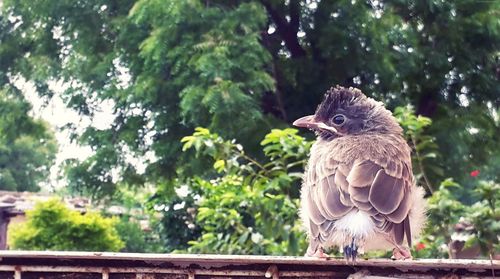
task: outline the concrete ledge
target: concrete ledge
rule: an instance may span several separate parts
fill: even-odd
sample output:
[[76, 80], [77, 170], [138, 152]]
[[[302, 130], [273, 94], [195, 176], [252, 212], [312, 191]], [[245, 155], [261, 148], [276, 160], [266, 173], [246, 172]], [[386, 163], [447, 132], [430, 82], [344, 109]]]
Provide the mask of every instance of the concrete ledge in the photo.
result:
[[361, 259], [353, 264], [348, 264], [342, 259], [321, 259], [301, 257], [225, 255], [160, 254], [122, 253], [98, 252], [64, 252], [42, 251], [0, 251], [0, 278], [11, 278], [15, 279], [28, 278], [135, 278], [291, 278], [433, 278], [493, 278], [500, 275], [500, 261], [476, 260], [423, 259], [407, 261], [394, 261], [386, 259]]

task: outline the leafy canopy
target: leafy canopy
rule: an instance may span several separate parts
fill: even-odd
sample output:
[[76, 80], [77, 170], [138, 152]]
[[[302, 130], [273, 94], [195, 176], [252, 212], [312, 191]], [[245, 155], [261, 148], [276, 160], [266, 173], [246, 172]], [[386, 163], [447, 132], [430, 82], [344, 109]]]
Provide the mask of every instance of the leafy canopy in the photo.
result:
[[57, 150], [57, 144], [53, 132], [47, 123], [41, 120], [36, 120], [29, 116], [31, 107], [18, 91], [14, 88], [5, 88], [0, 90], [0, 128], [0, 190], [19, 191], [36, 191], [40, 189], [40, 184], [48, 181], [50, 169], [54, 163]]
[[[467, 187], [473, 187], [467, 175], [471, 169], [482, 168], [482, 175], [498, 180], [500, 90], [498, 80], [498, 48], [500, 44], [499, 1], [424, 1], [396, 0], [378, 1], [220, 0], [210, 1], [138, 0], [44, 1], [24, 2], [5, 0], [0, 21], [0, 86], [10, 86], [14, 77], [23, 77], [35, 86], [39, 94], [48, 98], [54, 94], [61, 94], [67, 106], [92, 117], [102, 101], [111, 101], [114, 105], [115, 120], [109, 129], [88, 128], [84, 133], [75, 135], [78, 141], [94, 148], [95, 154], [84, 162], [68, 162], [68, 174], [71, 188], [93, 195], [111, 195], [118, 185], [167, 184], [180, 173], [201, 173], [207, 168], [181, 151], [180, 139], [199, 126], [207, 127], [224, 137], [237, 139], [250, 153], [260, 158], [258, 142], [271, 127], [281, 127], [298, 117], [312, 113], [326, 89], [333, 85], [356, 86], [392, 107], [412, 103], [416, 112], [432, 119], [434, 124], [429, 131], [443, 155], [426, 182], [436, 187], [443, 178], [453, 176]], [[49, 83], [61, 80], [67, 85], [62, 93], [52, 92]], [[139, 171], [128, 157], [138, 158], [147, 166], [145, 171]]]

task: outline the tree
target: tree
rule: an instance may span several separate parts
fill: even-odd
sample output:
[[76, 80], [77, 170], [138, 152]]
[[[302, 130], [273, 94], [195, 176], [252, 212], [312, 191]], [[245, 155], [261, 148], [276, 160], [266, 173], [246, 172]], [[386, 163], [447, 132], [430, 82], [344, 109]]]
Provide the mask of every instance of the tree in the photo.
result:
[[118, 220], [103, 217], [99, 214], [94, 212], [88, 212], [83, 215], [80, 212], [68, 209], [62, 202], [56, 199], [53, 199], [48, 201], [37, 203], [34, 209], [27, 212], [27, 222], [9, 226], [9, 246], [14, 249], [33, 250], [65, 250], [88, 251], [118, 251], [125, 246], [114, 227]]
[[0, 113], [2, 117], [0, 120], [0, 190], [21, 191], [36, 191], [40, 189], [40, 183], [47, 182], [49, 175], [50, 169], [54, 162], [57, 149], [57, 144], [52, 131], [48, 124], [40, 120], [36, 120], [29, 116], [29, 112], [31, 107], [15, 88], [4, 88], [0, 93]]
[[[111, 99], [115, 106], [115, 121], [109, 129], [101, 130], [90, 127], [78, 139], [80, 143], [89, 145], [97, 152], [85, 162], [73, 162], [68, 172], [72, 187], [96, 194], [111, 194], [119, 184], [138, 185], [148, 182], [163, 184], [182, 173], [199, 173], [203, 166], [182, 153], [179, 140], [197, 126], [205, 126], [225, 137], [238, 139], [248, 151], [258, 156], [258, 141], [271, 127], [283, 125], [300, 116], [312, 113], [326, 89], [335, 84], [360, 87], [364, 92], [383, 101], [390, 107], [411, 103], [418, 113], [431, 118], [434, 123], [431, 132], [444, 156], [440, 162], [444, 173], [431, 178], [433, 186], [445, 177], [459, 174], [458, 180], [471, 186], [466, 173], [481, 166], [487, 178], [498, 179], [496, 169], [485, 165], [499, 157], [499, 120], [497, 116], [500, 103], [498, 51], [500, 42], [500, 26], [498, 19], [499, 1], [400, 1], [325, 1], [294, 0], [214, 1], [191, 0], [187, 1], [121, 1], [111, 0], [39, 2], [22, 3], [5, 0], [3, 12], [0, 62], [6, 71], [0, 73], [3, 86], [11, 83], [10, 77], [20, 75], [36, 84], [39, 95], [52, 96], [47, 83], [62, 79], [68, 86], [63, 95], [68, 105], [83, 114], [92, 116], [99, 103]], [[144, 173], [138, 172], [126, 157], [131, 155], [142, 159], [148, 166]], [[471, 143], [481, 140], [481, 148], [474, 148]], [[119, 173], [117, 180], [111, 173]]]

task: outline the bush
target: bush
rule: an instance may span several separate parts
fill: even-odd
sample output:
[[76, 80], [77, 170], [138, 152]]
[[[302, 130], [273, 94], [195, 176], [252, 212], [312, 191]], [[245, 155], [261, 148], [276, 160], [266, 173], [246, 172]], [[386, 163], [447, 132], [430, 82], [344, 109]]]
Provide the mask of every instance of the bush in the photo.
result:
[[[428, 200], [429, 207], [428, 214], [428, 223], [420, 243], [416, 245], [422, 247], [416, 251], [416, 256], [429, 258], [456, 257], [454, 249], [450, 245], [456, 241], [459, 246], [458, 252], [473, 249], [478, 251], [473, 254], [465, 257], [482, 257], [489, 258], [499, 254], [500, 246], [498, 237], [500, 233], [500, 185], [491, 181], [485, 181], [479, 180], [473, 191], [467, 191], [464, 187], [450, 179], [446, 179], [441, 184], [439, 188]], [[457, 195], [465, 191], [470, 195], [474, 202], [461, 202]], [[460, 229], [460, 226], [465, 227], [469, 229]]]
[[118, 251], [124, 247], [124, 243], [120, 238], [115, 228], [117, 221], [115, 218], [106, 218], [95, 212], [88, 212], [83, 215], [80, 212], [68, 209], [59, 199], [52, 199], [45, 202], [37, 203], [34, 209], [26, 212], [27, 222], [15, 225], [9, 227], [9, 245], [12, 249], [29, 250], [66, 250], [89, 251]]
[[[306, 244], [306, 240], [298, 214], [300, 185], [303, 168], [312, 143], [297, 135], [297, 129], [272, 130], [261, 143], [266, 159], [260, 162], [246, 154], [241, 145], [224, 139], [204, 128], [197, 128], [194, 134], [183, 139], [185, 150], [194, 148], [198, 155], [207, 156], [213, 159], [213, 173], [204, 177], [189, 177], [184, 185], [188, 185], [189, 191], [188, 197], [192, 195], [196, 208], [195, 224], [191, 226], [201, 230], [201, 236], [189, 242], [188, 252], [203, 253], [251, 254], [297, 255], [303, 253]], [[186, 208], [185, 203], [171, 205], [174, 210]]]

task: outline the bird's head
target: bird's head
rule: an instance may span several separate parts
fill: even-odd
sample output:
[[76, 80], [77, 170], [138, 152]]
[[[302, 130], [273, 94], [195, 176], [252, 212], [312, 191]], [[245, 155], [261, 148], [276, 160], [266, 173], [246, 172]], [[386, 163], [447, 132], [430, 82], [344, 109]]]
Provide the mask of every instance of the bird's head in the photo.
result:
[[317, 109], [314, 115], [305, 116], [294, 121], [293, 125], [300, 127], [304, 127], [314, 131], [322, 139], [329, 140], [348, 135], [358, 135], [371, 133], [390, 134], [388, 133], [401, 134], [402, 130], [396, 120], [383, 104], [365, 96], [359, 89], [336, 86], [326, 92], [324, 99]]

